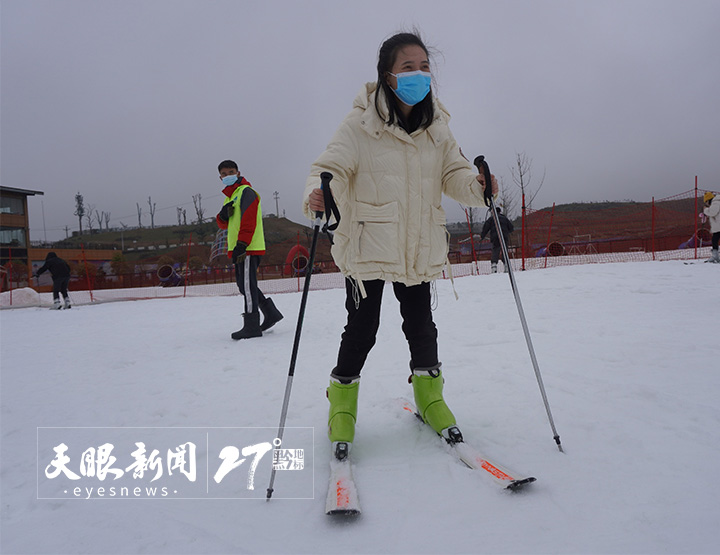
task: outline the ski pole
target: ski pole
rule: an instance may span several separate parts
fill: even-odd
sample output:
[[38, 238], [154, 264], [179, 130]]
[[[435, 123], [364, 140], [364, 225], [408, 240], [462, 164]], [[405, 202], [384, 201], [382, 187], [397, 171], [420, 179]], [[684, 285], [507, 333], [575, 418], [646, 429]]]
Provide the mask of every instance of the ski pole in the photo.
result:
[[493, 196], [492, 187], [491, 174], [487, 163], [481, 154], [474, 159], [474, 164], [485, 177], [485, 189], [484, 196], [485, 204], [490, 207], [492, 214], [497, 234], [501, 244], [502, 249], [503, 259], [507, 268], [510, 281], [531, 359], [542, 397], [552, 431], [554, 435], [554, 439], [560, 452], [564, 452], [554, 422], [532, 342], [514, 276], [512, 266], [509, 262], [509, 257], [506, 242], [502, 231]]
[[[317, 210], [314, 222], [312, 242], [307, 265], [308, 269], [305, 278], [295, 334], [288, 375], [286, 385], [277, 437], [280, 443], [283, 436], [297, 357], [304, 316], [316, 250], [318, 237], [322, 223], [323, 212]], [[321, 188], [327, 201], [330, 194], [329, 184], [333, 177], [330, 172], [321, 172]], [[272, 496], [276, 470], [273, 465], [266, 497], [268, 502]], [[327, 213], [330, 207], [326, 206]]]

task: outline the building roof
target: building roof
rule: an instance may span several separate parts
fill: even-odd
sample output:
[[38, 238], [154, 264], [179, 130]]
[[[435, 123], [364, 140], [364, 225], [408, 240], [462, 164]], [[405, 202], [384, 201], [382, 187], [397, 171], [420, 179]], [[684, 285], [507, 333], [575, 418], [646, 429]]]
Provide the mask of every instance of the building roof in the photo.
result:
[[23, 194], [30, 196], [37, 195], [44, 195], [44, 192], [34, 190], [22, 189], [11, 187], [4, 186], [0, 185], [0, 192], [7, 192]]

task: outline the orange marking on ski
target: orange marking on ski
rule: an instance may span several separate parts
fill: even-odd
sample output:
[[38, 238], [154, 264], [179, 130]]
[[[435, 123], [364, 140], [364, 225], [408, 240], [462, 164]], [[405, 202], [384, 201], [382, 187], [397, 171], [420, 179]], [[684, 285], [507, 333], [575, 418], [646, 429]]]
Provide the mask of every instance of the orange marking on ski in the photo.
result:
[[342, 480], [338, 480], [336, 484], [336, 498], [337, 507], [341, 508], [349, 505], [349, 492], [347, 488], [342, 484]]
[[415, 413], [414, 412], [414, 410], [409, 407], [410, 406], [405, 405], [404, 404], [403, 409], [407, 411]]
[[499, 479], [512, 481], [514, 479], [494, 466], [486, 460], [480, 458], [481, 466], [482, 468], [490, 473]]

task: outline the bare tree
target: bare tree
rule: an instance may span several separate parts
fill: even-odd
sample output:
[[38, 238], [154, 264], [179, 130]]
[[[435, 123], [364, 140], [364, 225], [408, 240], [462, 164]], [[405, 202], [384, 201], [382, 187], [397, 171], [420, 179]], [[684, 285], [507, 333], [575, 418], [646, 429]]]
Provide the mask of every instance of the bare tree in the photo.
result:
[[86, 215], [86, 219], [89, 233], [92, 233], [93, 229], [94, 217], [93, 213], [95, 210], [95, 205], [89, 205], [87, 209]]
[[183, 225], [187, 226], [187, 214], [185, 209], [182, 209], [182, 211]]
[[98, 223], [99, 230], [102, 231], [103, 226], [104, 216], [102, 212], [98, 210], [95, 211], [96, 217], [96, 219]]
[[79, 234], [81, 235], [83, 234], [82, 219], [85, 214], [84, 199], [82, 195], [78, 192], [75, 197], [76, 209], [74, 213], [79, 219]]
[[499, 202], [502, 207], [505, 214], [508, 218], [512, 219], [512, 214], [515, 212], [517, 200], [517, 194], [513, 192], [510, 188], [505, 186], [503, 177], [502, 176], [498, 178], [499, 182]]
[[111, 213], [109, 212], [103, 212], [103, 214], [105, 222], [106, 230], [109, 231], [109, 224]]
[[197, 217], [197, 223], [200, 224], [203, 222], [204, 211], [202, 207], [202, 203], [201, 194], [197, 194], [192, 196], [193, 202], [195, 209]]
[[142, 215], [142, 209], [139, 204], [140, 203], [136, 203], [138, 218], [138, 227], [141, 228], [142, 228], [142, 223], [141, 219]]
[[156, 203], [153, 203], [150, 196], [149, 195], [148, 200], [149, 208], [151, 220], [151, 229], [154, 229], [154, 216], [156, 208]]
[[182, 225], [181, 217], [182, 217], [183, 210], [180, 206], [176, 208], [177, 212], [178, 224], [179, 226]]
[[481, 211], [484, 209], [481, 207], [464, 207], [465, 212], [467, 216], [469, 228], [471, 233], [476, 233], [477, 229], [476, 223], [481, 223], [480, 217]]
[[539, 184], [534, 190], [531, 186], [532, 178], [532, 172], [531, 172], [533, 160], [524, 153], [516, 153], [516, 157], [515, 164], [509, 168], [514, 182], [520, 188], [521, 194], [525, 200], [525, 207], [531, 208], [532, 203], [544, 183], [545, 177], [545, 170]]

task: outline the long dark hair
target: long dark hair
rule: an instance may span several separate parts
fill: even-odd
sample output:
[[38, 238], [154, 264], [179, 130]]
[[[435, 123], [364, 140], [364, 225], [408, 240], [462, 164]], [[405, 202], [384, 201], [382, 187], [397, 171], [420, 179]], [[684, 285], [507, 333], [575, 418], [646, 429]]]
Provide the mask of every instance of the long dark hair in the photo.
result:
[[[386, 74], [390, 72], [396, 60], [398, 51], [402, 48], [409, 45], [416, 45], [421, 47], [429, 57], [429, 51], [417, 33], [410, 33], [405, 32], [396, 34], [383, 42], [379, 50], [377, 69], [378, 73], [377, 86], [378, 93], [382, 88], [385, 96], [389, 115], [386, 123], [392, 125], [396, 123], [402, 127], [410, 134], [420, 128], [427, 128], [432, 122], [434, 118], [434, 112], [432, 96], [432, 91], [420, 102], [413, 107], [408, 121], [405, 120], [399, 107], [399, 101], [394, 92], [387, 83]], [[379, 108], [379, 94], [375, 96], [375, 107], [379, 117], [383, 117]]]

